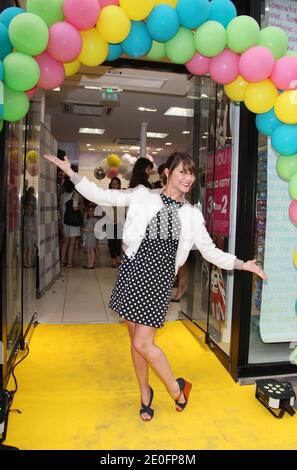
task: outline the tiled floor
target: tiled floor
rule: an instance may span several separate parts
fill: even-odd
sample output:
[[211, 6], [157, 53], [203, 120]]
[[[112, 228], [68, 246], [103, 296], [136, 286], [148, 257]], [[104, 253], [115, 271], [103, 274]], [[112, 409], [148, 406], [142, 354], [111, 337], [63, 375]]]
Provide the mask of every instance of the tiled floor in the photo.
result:
[[[82, 267], [72, 268], [62, 268], [60, 277], [42, 297], [37, 303], [38, 319], [39, 323], [113, 323], [121, 321], [119, 317], [111, 310], [107, 307], [110, 295], [117, 273], [117, 269], [110, 267], [111, 262], [108, 255], [107, 246], [101, 245], [101, 266], [93, 270], [87, 270]], [[172, 303], [166, 317], [168, 321], [174, 320], [178, 319], [179, 304]], [[80, 253], [79, 260], [80, 267], [86, 262], [84, 253]]]

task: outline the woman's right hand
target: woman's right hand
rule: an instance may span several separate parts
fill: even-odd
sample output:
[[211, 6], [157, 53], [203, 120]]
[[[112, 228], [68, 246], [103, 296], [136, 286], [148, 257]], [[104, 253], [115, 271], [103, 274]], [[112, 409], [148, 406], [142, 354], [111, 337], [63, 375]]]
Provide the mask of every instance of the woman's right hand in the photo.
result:
[[49, 154], [45, 154], [44, 157], [47, 160], [51, 163], [52, 163], [62, 170], [66, 175], [70, 177], [73, 176], [74, 172], [71, 168], [71, 164], [68, 159], [66, 155], [64, 158], [64, 160], [62, 160], [54, 156]]

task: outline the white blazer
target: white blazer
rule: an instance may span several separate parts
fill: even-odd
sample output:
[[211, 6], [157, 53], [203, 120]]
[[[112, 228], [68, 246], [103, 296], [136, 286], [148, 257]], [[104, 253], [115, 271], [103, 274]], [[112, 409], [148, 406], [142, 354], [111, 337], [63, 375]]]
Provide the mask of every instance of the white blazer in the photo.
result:
[[[123, 232], [123, 247], [125, 252], [128, 257], [134, 257], [136, 254], [143, 238], [145, 238], [146, 229], [150, 221], [164, 205], [160, 196], [162, 189], [155, 190], [151, 190], [141, 185], [134, 189], [120, 190], [101, 189], [95, 183], [91, 183], [86, 177], [81, 178], [77, 173], [71, 179], [76, 186], [77, 191], [81, 193], [85, 198], [99, 205], [112, 206], [129, 206], [126, 220]], [[180, 266], [184, 264], [187, 259], [190, 250], [196, 246], [205, 259], [221, 268], [226, 270], [241, 269], [241, 262], [236, 263], [237, 259], [235, 255], [224, 252], [216, 247], [206, 230], [204, 218], [200, 210], [186, 202], [178, 211], [181, 228], [178, 246], [176, 255], [175, 272], [177, 273]]]

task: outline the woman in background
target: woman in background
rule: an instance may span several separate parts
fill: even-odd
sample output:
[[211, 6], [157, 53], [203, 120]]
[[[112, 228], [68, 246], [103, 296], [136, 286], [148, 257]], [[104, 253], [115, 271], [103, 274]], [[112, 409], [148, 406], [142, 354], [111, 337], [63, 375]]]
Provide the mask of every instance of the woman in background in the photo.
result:
[[134, 166], [129, 186], [129, 188], [134, 188], [138, 186], [138, 185], [142, 185], [150, 189], [154, 188], [153, 187], [149, 181], [149, 178], [152, 172], [153, 168], [153, 164], [149, 159], [140, 157], [136, 162]]

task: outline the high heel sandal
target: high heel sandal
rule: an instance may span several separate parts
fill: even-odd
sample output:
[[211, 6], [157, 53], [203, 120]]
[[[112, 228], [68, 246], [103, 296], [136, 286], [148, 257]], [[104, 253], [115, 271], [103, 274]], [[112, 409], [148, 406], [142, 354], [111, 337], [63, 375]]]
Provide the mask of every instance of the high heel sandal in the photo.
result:
[[[150, 399], [148, 405], [145, 405], [141, 402], [140, 416], [143, 421], [151, 421], [154, 415], [154, 411], [151, 407], [152, 402], [154, 394], [153, 388], [149, 387], [150, 389]], [[146, 419], [142, 417], [142, 413], [143, 414], [146, 413], [150, 416], [150, 419]]]
[[[175, 402], [177, 406], [176, 409], [177, 412], [181, 412], [186, 406], [188, 402], [190, 393], [192, 386], [192, 384], [186, 381], [182, 378], [178, 378], [177, 381], [179, 385], [180, 389], [180, 393]], [[184, 395], [185, 401], [184, 403], [180, 403], [178, 400], [180, 399], [182, 395]]]

